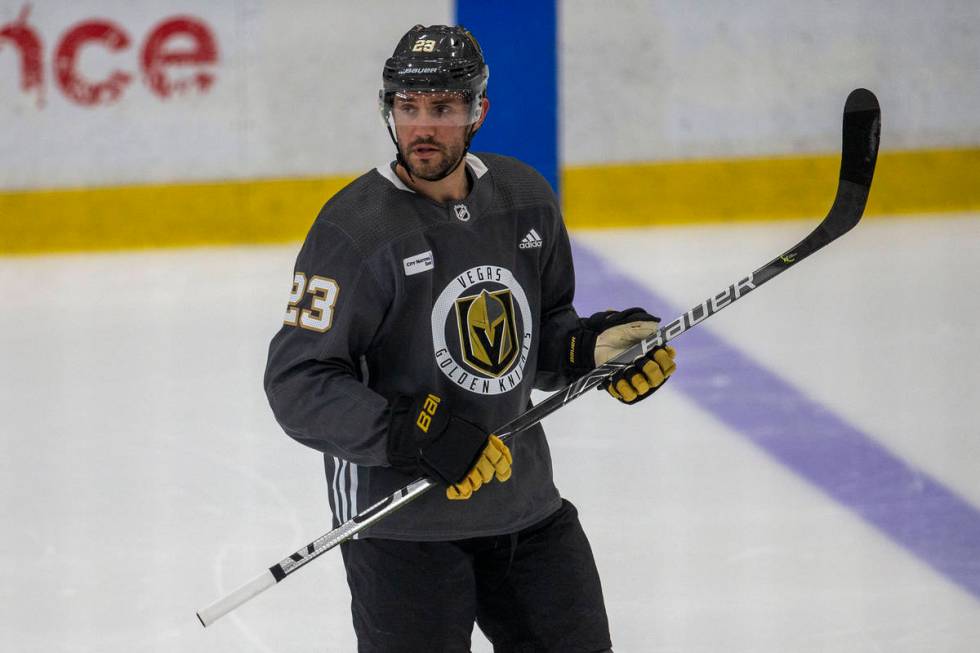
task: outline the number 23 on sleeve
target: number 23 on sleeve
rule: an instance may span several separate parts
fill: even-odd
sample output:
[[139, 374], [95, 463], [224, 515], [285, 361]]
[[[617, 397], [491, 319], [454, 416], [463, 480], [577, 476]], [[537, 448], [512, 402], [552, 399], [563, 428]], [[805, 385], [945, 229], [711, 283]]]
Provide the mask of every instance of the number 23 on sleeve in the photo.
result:
[[[289, 300], [289, 304], [285, 314], [284, 323], [290, 326], [296, 326], [318, 332], [325, 332], [332, 327], [334, 311], [340, 289], [339, 285], [335, 280], [320, 276], [314, 276], [308, 280], [305, 274], [297, 271], [294, 276], [293, 285]], [[310, 308], [299, 309], [299, 305], [306, 293], [310, 293], [313, 297]]]

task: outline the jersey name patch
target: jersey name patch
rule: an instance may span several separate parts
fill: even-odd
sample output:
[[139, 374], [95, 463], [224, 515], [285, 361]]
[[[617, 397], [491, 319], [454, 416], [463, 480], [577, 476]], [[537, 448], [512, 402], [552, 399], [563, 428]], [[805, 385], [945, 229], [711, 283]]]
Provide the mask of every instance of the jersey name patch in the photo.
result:
[[431, 250], [425, 252], [403, 259], [403, 264], [406, 276], [409, 276], [434, 269], [434, 262]]
[[478, 394], [491, 395], [506, 393], [518, 387], [522, 379], [532, 340], [532, 322], [530, 308], [524, 291], [512, 273], [505, 268], [489, 265], [471, 268], [453, 279], [440, 294], [433, 308], [431, 321], [436, 362], [441, 372], [461, 388]]

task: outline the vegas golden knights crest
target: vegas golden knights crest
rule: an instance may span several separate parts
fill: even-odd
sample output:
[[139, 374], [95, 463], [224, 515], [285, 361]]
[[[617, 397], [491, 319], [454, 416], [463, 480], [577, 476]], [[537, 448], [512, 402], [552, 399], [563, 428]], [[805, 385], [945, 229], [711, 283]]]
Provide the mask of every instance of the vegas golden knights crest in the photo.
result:
[[499, 377], [509, 369], [517, 358], [519, 350], [512, 292], [506, 289], [489, 292], [485, 289], [480, 294], [457, 298], [455, 303], [457, 322], [459, 327], [460, 347], [463, 360], [476, 370], [492, 377]]
[[493, 265], [482, 265], [465, 270], [450, 280], [436, 299], [432, 308], [431, 321], [435, 362], [442, 374], [458, 387], [469, 392], [485, 395], [496, 395], [510, 392], [521, 386], [533, 339], [533, 316], [524, 289], [509, 269]]

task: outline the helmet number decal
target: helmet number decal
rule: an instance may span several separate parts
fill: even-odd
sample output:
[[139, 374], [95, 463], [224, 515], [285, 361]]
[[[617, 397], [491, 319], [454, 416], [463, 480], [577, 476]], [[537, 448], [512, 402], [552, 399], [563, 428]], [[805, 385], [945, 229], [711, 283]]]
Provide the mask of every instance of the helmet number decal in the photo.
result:
[[418, 39], [415, 43], [412, 49], [413, 52], [433, 52], [435, 48], [436, 42], [435, 40], [422, 39]]
[[[308, 282], [306, 275], [301, 272], [295, 272], [293, 284], [289, 299], [289, 303], [284, 320], [284, 324], [323, 333], [329, 330], [332, 326], [334, 311], [340, 288], [338, 283], [332, 279], [314, 275]], [[299, 304], [307, 293], [313, 296], [310, 307], [306, 309], [300, 309]]]

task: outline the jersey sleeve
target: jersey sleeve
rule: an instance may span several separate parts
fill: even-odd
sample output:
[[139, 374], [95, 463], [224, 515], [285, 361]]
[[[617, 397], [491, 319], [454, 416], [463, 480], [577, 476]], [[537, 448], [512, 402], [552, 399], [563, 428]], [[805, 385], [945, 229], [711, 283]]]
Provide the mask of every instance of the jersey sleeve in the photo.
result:
[[386, 465], [387, 401], [362, 383], [361, 358], [370, 349], [386, 313], [388, 300], [366, 261], [343, 231], [319, 219], [311, 229], [296, 261], [293, 284], [283, 324], [270, 343], [264, 381], [267, 397], [276, 419], [287, 434], [304, 445], [361, 465]]
[[557, 227], [552, 247], [545, 260], [541, 275], [542, 285], [541, 336], [534, 387], [541, 390], [551, 391], [562, 387], [574, 380], [566, 372], [567, 349], [571, 333], [579, 325], [579, 318], [573, 306], [575, 287], [574, 268], [568, 234], [557, 208], [555, 207]]

